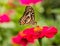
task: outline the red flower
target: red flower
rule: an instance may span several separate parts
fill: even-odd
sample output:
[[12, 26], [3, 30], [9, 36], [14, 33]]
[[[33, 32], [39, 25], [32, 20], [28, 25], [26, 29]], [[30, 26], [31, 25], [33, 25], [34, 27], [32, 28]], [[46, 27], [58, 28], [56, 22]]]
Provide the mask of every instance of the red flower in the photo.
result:
[[50, 38], [54, 37], [55, 34], [56, 36], [57, 30], [55, 27], [52, 27], [44, 26], [42, 31], [39, 37], [39, 38], [47, 36], [45, 37]]
[[49, 27], [46, 31], [45, 37], [46, 35], [47, 38], [51, 38], [54, 37], [55, 34], [56, 36], [57, 30], [55, 27]]
[[23, 31], [23, 33], [26, 34], [26, 37], [29, 42], [33, 43], [35, 38], [35, 35], [34, 28], [30, 28]]
[[[38, 39], [38, 38], [43, 38], [43, 36], [41, 34], [43, 29], [42, 27], [38, 26], [34, 28], [34, 31], [35, 31], [35, 36]], [[41, 36], [40, 35], [41, 35]], [[39, 36], [40, 36], [40, 37]]]
[[[41, 34], [42, 29], [43, 28], [38, 26], [34, 28], [30, 28], [23, 31], [24, 34], [26, 34], [26, 37], [29, 42], [34, 42], [34, 40], [39, 38], [39, 34]], [[42, 37], [41, 36], [41, 38], [42, 38]]]
[[21, 36], [17, 36], [19, 35], [15, 36], [12, 38], [12, 43], [20, 44]]
[[5, 22], [9, 22], [10, 21], [10, 17], [6, 14], [2, 14], [4, 15], [0, 15], [0, 21], [1, 23]]
[[49, 27], [46, 26], [42, 27], [43, 29], [39, 35], [39, 38], [41, 38], [45, 37], [45, 33], [48, 28]]
[[25, 46], [29, 43], [34, 43], [34, 40], [37, 39], [45, 37], [50, 38], [52, 38], [55, 34], [56, 36], [57, 30], [55, 27], [47, 27], [49, 26], [40, 27], [38, 26], [34, 28], [29, 28], [24, 30], [24, 31], [18, 33], [18, 35], [12, 38], [13, 43], [18, 44], [24, 46]]
[[19, 0], [19, 1], [22, 5], [26, 5], [35, 4], [42, 1], [43, 0]]
[[[30, 34], [30, 36], [28, 34], [24, 34], [23, 32], [19, 32], [18, 35], [12, 38], [12, 43], [19, 44], [19, 45], [26, 46], [28, 43], [33, 43], [34, 39], [31, 38], [33, 36]], [[30, 36], [31, 36], [31, 37]], [[31, 39], [30, 38], [31, 38]]]
[[16, 36], [12, 38], [12, 43], [14, 44], [18, 44], [22, 46], [26, 46], [28, 44], [28, 40], [23, 36], [19, 35]]

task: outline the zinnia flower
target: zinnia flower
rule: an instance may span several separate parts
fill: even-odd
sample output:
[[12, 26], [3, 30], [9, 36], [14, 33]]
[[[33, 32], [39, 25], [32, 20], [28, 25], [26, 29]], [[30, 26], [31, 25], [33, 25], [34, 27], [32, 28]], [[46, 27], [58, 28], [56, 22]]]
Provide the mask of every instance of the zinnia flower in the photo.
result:
[[29, 43], [34, 43], [35, 39], [37, 39], [45, 37], [50, 38], [54, 37], [55, 34], [56, 36], [57, 30], [56, 28], [51, 26], [51, 27], [46, 26], [42, 27], [38, 26], [37, 27], [31, 28], [26, 29], [18, 33], [17, 36], [13, 37], [12, 40], [13, 43], [18, 44], [24, 46], [25, 46]]
[[[35, 36], [37, 39], [42, 38], [45, 36], [43, 35], [39, 35], [42, 33], [43, 27], [38, 26], [34, 28]], [[40, 37], [39, 38], [39, 36], [40, 36]]]
[[35, 35], [34, 28], [29, 28], [23, 31], [23, 33], [26, 34], [26, 37], [29, 42], [33, 43], [35, 38]]
[[19, 35], [16, 36], [12, 38], [12, 43], [14, 44], [23, 45], [21, 46], [26, 46], [28, 42], [27, 39]]
[[[43, 28], [38, 26], [34, 28], [29, 28], [23, 31], [24, 34], [26, 34], [26, 37], [28, 41], [33, 43], [35, 39], [38, 39], [39, 37], [40, 32], [41, 34], [42, 29]], [[41, 38], [42, 38], [42, 37], [41, 36]]]
[[22, 5], [26, 5], [35, 4], [42, 1], [43, 0], [19, 0], [19, 1]]
[[56, 36], [57, 30], [56, 28], [51, 26], [52, 27], [50, 27], [46, 30], [46, 34], [44, 35], [48, 38], [50, 38], [54, 37], [55, 34]]
[[56, 28], [51, 26], [52, 27], [44, 26], [42, 31], [39, 37], [40, 39], [43, 35], [43, 37], [47, 36], [45, 37], [50, 38], [54, 37], [55, 34], [56, 36], [57, 30]]
[[[18, 35], [12, 38], [12, 43], [15, 44], [13, 43], [18, 44], [22, 46], [25, 46], [29, 43], [34, 43], [31, 41], [35, 40], [30, 37], [29, 36], [29, 35], [22, 33], [24, 32], [19, 32]], [[31, 33], [30, 36], [32, 36]], [[30, 38], [32, 39], [29, 39]]]
[[7, 14], [4, 14], [0, 15], [0, 23], [7, 22], [11, 21], [10, 20], [10, 18]]

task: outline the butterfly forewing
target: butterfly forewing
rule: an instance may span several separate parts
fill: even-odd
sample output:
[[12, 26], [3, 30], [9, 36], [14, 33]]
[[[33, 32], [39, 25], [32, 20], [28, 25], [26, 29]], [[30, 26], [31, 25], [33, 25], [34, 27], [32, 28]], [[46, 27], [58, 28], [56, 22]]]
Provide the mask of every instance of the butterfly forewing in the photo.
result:
[[20, 24], [35, 24], [35, 17], [33, 8], [30, 6], [26, 6], [25, 12], [24, 13], [20, 20]]

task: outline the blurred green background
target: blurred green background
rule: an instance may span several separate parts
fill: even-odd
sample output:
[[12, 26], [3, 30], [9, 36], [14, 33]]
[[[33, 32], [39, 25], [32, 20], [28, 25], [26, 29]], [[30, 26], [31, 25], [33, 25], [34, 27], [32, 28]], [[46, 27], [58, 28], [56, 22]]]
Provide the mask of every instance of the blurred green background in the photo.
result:
[[[37, 4], [33, 6], [32, 6], [34, 10], [35, 14], [35, 20], [37, 23], [37, 25], [42, 26], [48, 25], [49, 26], [55, 26], [58, 30], [58, 31], [57, 35], [53, 38], [52, 39], [44, 38], [42, 40], [42, 46], [60, 46], [60, 0], [43, 0], [43, 2], [39, 4]], [[28, 25], [30, 26], [26, 25], [20, 25], [19, 22], [20, 19], [23, 15], [25, 8], [25, 6], [20, 5], [17, 0], [12, 1], [14, 0], [9, 0], [12, 2], [8, 3], [8, 0], [0, 0], [0, 14], [3, 13], [4, 13], [9, 10], [13, 10], [14, 12], [13, 13], [9, 15], [11, 19], [11, 21], [7, 23], [0, 23], [0, 46], [11, 46], [11, 37], [15, 35], [20, 31], [30, 27], [32, 26]], [[32, 46], [39, 46], [38, 41], [36, 41], [33, 45], [29, 45]]]

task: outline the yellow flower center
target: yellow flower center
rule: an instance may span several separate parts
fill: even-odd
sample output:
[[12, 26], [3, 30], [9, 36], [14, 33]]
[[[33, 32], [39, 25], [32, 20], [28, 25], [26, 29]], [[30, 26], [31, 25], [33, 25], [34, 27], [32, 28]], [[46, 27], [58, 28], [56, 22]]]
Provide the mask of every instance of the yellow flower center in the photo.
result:
[[22, 36], [26, 36], [27, 35], [22, 32], [24, 31], [22, 31], [18, 33]]
[[35, 32], [42, 31], [43, 28], [38, 26], [34, 28], [34, 30]]

